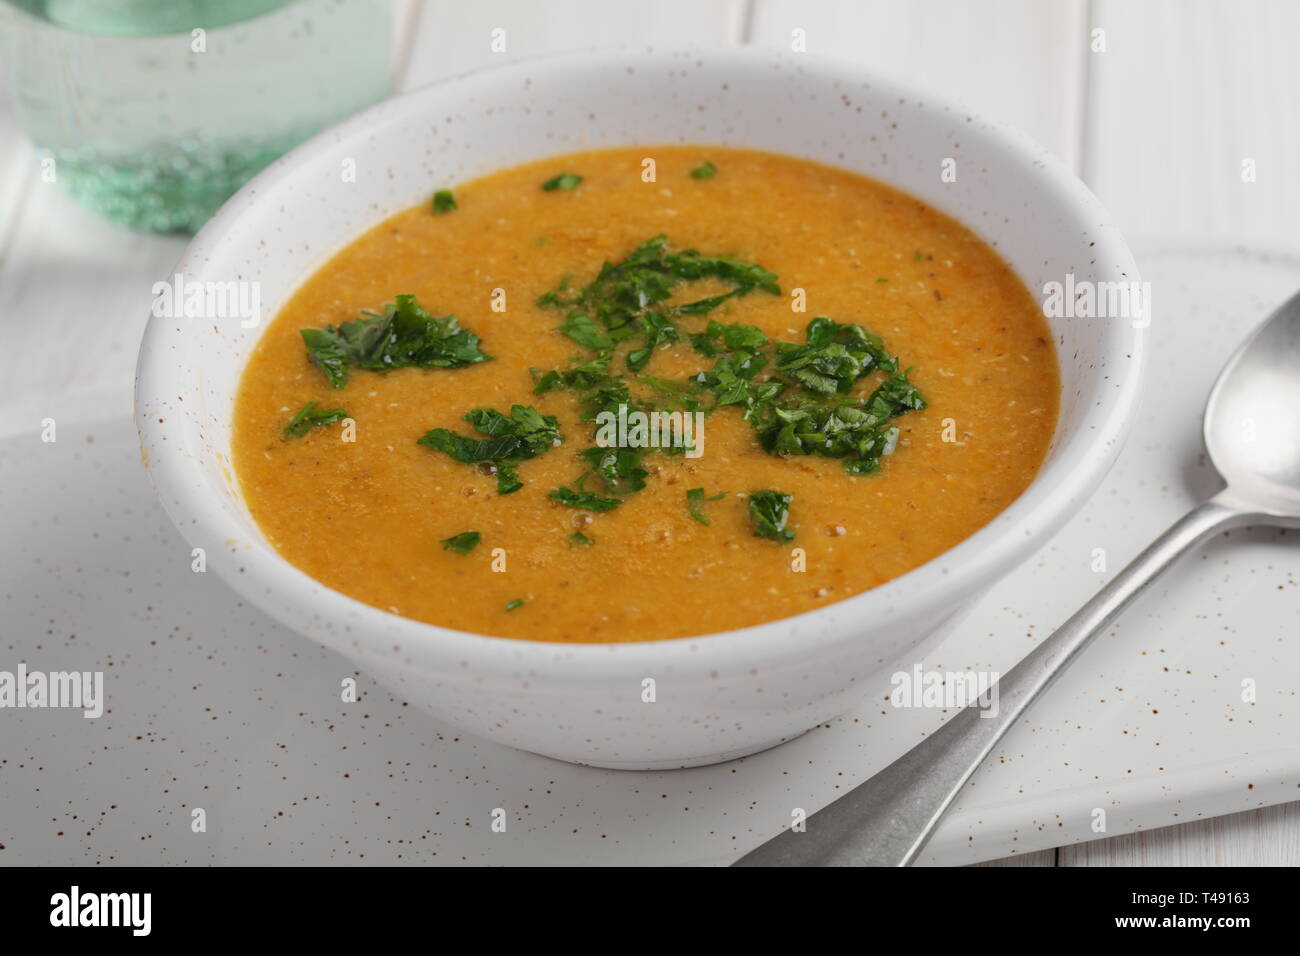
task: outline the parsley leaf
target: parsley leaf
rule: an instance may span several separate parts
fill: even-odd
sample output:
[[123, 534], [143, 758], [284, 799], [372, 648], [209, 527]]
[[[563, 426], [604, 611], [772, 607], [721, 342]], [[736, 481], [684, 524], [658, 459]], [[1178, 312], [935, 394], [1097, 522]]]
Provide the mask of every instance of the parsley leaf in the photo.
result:
[[692, 518], [704, 525], [708, 526], [710, 522], [700, 509], [703, 503], [717, 501], [726, 497], [726, 492], [710, 497], [705, 497], [704, 488], [693, 488], [686, 492], [687, 509]]
[[451, 550], [462, 555], [466, 555], [478, 545], [481, 539], [481, 534], [475, 530], [461, 533], [445, 539], [440, 539], [444, 550]]
[[[680, 338], [673, 316], [705, 314], [732, 297], [746, 295], [758, 288], [775, 295], [781, 293], [774, 274], [758, 265], [721, 257], [704, 257], [694, 250], [669, 251], [667, 236], [660, 235], [640, 243], [620, 263], [605, 262], [596, 277], [578, 292], [569, 294], [566, 282], [537, 299], [540, 306], [573, 309], [561, 330], [594, 351], [602, 351], [633, 337], [642, 340], [626, 356], [627, 366], [633, 371], [642, 371], [655, 350]], [[664, 305], [679, 283], [713, 277], [732, 285], [732, 291], [674, 307]]]
[[544, 416], [531, 406], [516, 405], [512, 406], [509, 417], [494, 409], [480, 408], [472, 410], [463, 417], [484, 435], [512, 439], [518, 442], [521, 449], [518, 453], [491, 456], [495, 458], [532, 458], [558, 444], [563, 440], [555, 416]]
[[455, 368], [490, 360], [480, 349], [478, 336], [462, 328], [454, 315], [435, 317], [424, 310], [413, 295], [400, 295], [380, 313], [367, 313], [353, 321], [320, 329], [302, 329], [301, 334], [310, 358], [325, 375], [332, 387], [341, 388], [346, 384], [349, 368], [380, 371], [413, 366]]
[[746, 407], [746, 418], [750, 417], [752, 410], [776, 397], [785, 388], [781, 382], [769, 380], [756, 384], [751, 380], [766, 364], [767, 360], [754, 350], [743, 349], [732, 355], [719, 357], [710, 371], [698, 373], [694, 381], [714, 391], [716, 405], [741, 404]]
[[435, 192], [432, 201], [432, 212], [440, 215], [455, 211], [458, 207], [452, 191], [448, 189], [442, 189]]
[[693, 347], [706, 356], [715, 357], [725, 350], [731, 354], [718, 357], [712, 370], [698, 373], [693, 381], [714, 391], [716, 405], [741, 404], [745, 406], [747, 419], [755, 406], [769, 401], [782, 391], [784, 386], [778, 382], [767, 381], [755, 384], [752, 379], [769, 363], [762, 350], [768, 343], [766, 336], [755, 326], [739, 324], [726, 325], [711, 320], [705, 331], [691, 336]]
[[560, 388], [569, 388], [578, 393], [578, 400], [583, 407], [583, 421], [595, 422], [600, 412], [607, 411], [617, 416], [619, 405], [626, 405], [629, 410], [642, 407], [631, 396], [627, 382], [619, 377], [608, 374], [611, 357], [608, 352], [564, 371], [551, 370], [543, 374], [534, 372], [534, 395]]
[[701, 180], [715, 178], [717, 171], [716, 167], [710, 160], [706, 162], [690, 171], [690, 177]]
[[600, 477], [610, 491], [616, 494], [628, 494], [643, 489], [648, 472], [641, 464], [643, 451], [639, 449], [610, 447], [594, 447], [581, 452], [582, 456], [591, 466], [592, 472]]
[[568, 540], [576, 546], [588, 546], [596, 544], [594, 540], [581, 532], [574, 532], [566, 536]]
[[564, 172], [543, 183], [541, 188], [546, 191], [565, 190], [573, 190], [583, 181], [583, 177], [570, 172]]
[[918, 389], [907, 380], [908, 372], [896, 372], [887, 379], [865, 400], [818, 403], [773, 404], [763, 409], [754, 424], [761, 444], [771, 454], [789, 455], [796, 454], [846, 458], [844, 468], [849, 474], [862, 475], [878, 471], [881, 457], [893, 453], [900, 431], [890, 420], [910, 410], [923, 409], [926, 404]]
[[646, 312], [638, 317], [637, 322], [645, 337], [644, 345], [627, 353], [626, 362], [629, 369], [638, 373], [644, 368], [656, 348], [678, 339], [678, 329], [660, 312]]
[[877, 368], [887, 371], [897, 370], [897, 360], [888, 354], [880, 338], [857, 324], [840, 324], [826, 317], [816, 317], [807, 325], [806, 344], [776, 343], [776, 370], [779, 375], [816, 393], [826, 395], [848, 392], [857, 380]]
[[865, 403], [868, 411], [875, 417], [893, 418], [909, 410], [918, 410], [926, 408], [926, 402], [916, 387], [907, 380], [911, 369], [895, 373], [881, 383]]
[[748, 510], [754, 527], [755, 536], [765, 537], [779, 542], [790, 541], [795, 537], [795, 532], [786, 529], [792, 495], [776, 491], [754, 491], [749, 494]]
[[704, 257], [694, 250], [687, 250], [665, 256], [665, 265], [670, 273], [678, 279], [693, 280], [711, 276], [736, 285], [735, 295], [744, 295], [757, 289], [779, 296], [780, 291], [776, 275], [756, 264], [746, 263], [723, 257]]
[[345, 409], [339, 408], [326, 410], [317, 408], [317, 402], [313, 401], [303, 406], [283, 429], [282, 436], [286, 439], [301, 437], [305, 435], [314, 428], [326, 426], [349, 417]]
[[726, 324], [710, 320], [704, 332], [692, 334], [690, 340], [694, 349], [707, 357], [715, 357], [721, 350], [736, 351], [747, 349], [755, 352], [767, 346], [768, 340], [765, 334], [755, 326], [736, 323]]
[[606, 375], [611, 359], [610, 355], [600, 355], [588, 361], [577, 365], [565, 371], [551, 370], [543, 373], [535, 369], [530, 369], [535, 385], [532, 393], [541, 394], [559, 388], [569, 388], [580, 391], [588, 391], [596, 388], [604, 383], [617, 383], [621, 380]]
[[613, 343], [609, 337], [588, 315], [574, 312], [558, 329], [583, 347], [593, 351], [600, 351], [611, 348]]
[[509, 417], [491, 408], [475, 408], [464, 416], [485, 438], [467, 437], [445, 428], [433, 428], [418, 440], [418, 444], [440, 451], [463, 463], [480, 465], [497, 476], [499, 494], [509, 494], [523, 486], [511, 464], [535, 457], [563, 441], [555, 416], [544, 416], [530, 406], [513, 405]]
[[490, 472], [494, 470], [498, 485], [498, 494], [503, 495], [512, 493], [523, 487], [523, 483], [519, 480], [517, 472], [511, 467], [504, 464], [498, 463], [494, 465], [486, 466]]
[[516, 598], [506, 603], [505, 608], [507, 612], [512, 611], [524, 605], [525, 604], [525, 600], [521, 598]]
[[603, 513], [614, 509], [621, 503], [618, 499], [602, 497], [593, 493], [573, 490], [567, 487], [560, 487], [548, 495], [551, 499], [569, 507]]

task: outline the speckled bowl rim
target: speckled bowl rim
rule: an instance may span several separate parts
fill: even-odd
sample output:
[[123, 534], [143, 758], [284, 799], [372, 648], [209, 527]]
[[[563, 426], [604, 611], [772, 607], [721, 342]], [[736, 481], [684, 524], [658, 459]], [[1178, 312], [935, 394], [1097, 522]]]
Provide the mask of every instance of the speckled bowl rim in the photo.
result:
[[[741, 660], [771, 669], [861, 637], [829, 619], [851, 615], [865, 633], [893, 620], [905, 623], [958, 607], [1044, 545], [1095, 491], [1117, 458], [1135, 415], [1145, 358], [1144, 337], [1126, 334], [1124, 323], [1105, 323], [1100, 358], [1109, 370], [1108, 388], [1095, 384], [1074, 437], [1060, 447], [1027, 488], [1009, 507], [972, 535], [926, 563], [878, 587], [812, 611], [743, 628], [688, 637], [621, 643], [566, 643], [488, 636], [424, 623], [364, 604], [317, 581], [285, 560], [264, 539], [248, 540], [247, 530], [210, 495], [195, 491], [208, 486], [197, 458], [202, 452], [198, 426], [181, 427], [181, 415], [160, 423], [145, 411], [151, 398], [184, 392], [182, 363], [173, 360], [187, 333], [173, 321], [151, 317], [144, 335], [137, 372], [136, 413], [143, 446], [149, 450], [149, 470], [164, 507], [188, 541], [238, 541], [239, 556], [209, 557], [209, 563], [237, 592], [296, 631], [320, 639], [341, 628], [355, 645], [406, 640], [430, 658], [482, 674], [498, 671], [516, 676], [529, 665], [576, 681], [641, 673], [643, 667], [673, 665], [692, 671]], [[1036, 172], [1074, 208], [1093, 223], [1094, 255], [1121, 264], [1121, 273], [1136, 282], [1140, 275], [1129, 248], [1098, 199], [1049, 152], [1026, 135], [990, 120], [950, 99], [905, 86], [841, 60], [737, 47], [663, 50], [599, 49], [540, 56], [463, 74], [396, 96], [324, 131], [274, 162], [223, 205], [187, 248], [180, 262], [200, 262], [229, 235], [232, 222], [313, 154], [417, 108], [423, 97], [489, 75], [500, 78], [560, 68], [595, 72], [652, 57], [657, 65], [681, 65], [682, 57], [704, 58], [745, 72], [778, 64], [828, 82], [863, 83], [876, 90], [976, 119], [962, 134], [982, 137]], [[265, 591], [293, 596], [301, 617], [267, 605]]]

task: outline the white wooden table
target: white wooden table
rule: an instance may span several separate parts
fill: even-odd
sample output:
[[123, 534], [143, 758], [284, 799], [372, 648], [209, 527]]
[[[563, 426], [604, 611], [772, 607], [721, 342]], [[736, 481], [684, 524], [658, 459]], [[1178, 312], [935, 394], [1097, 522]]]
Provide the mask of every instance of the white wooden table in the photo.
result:
[[[1293, 56], [1294, 38], [1300, 34], [1300, 3], [1285, 0], [664, 0], [641, 4], [580, 0], [477, 0], [472, 4], [402, 0], [397, 25], [401, 88], [410, 88], [481, 66], [566, 49], [619, 44], [662, 47], [743, 43], [788, 48], [795, 30], [803, 30], [809, 52], [856, 60], [915, 85], [962, 99], [980, 112], [1023, 129], [1049, 147], [1099, 194], [1131, 241], [1238, 242], [1281, 252], [1300, 252], [1300, 65]], [[0, 317], [7, 346], [0, 354], [0, 418], [9, 430], [75, 406], [79, 399], [110, 389], [124, 416], [129, 409], [134, 357], [155, 280], [170, 273], [184, 240], [128, 233], [83, 211], [39, 177], [36, 156], [5, 107], [0, 114]], [[1294, 864], [1300, 860], [1300, 802], [1015, 858], [1014, 865]], [[506, 52], [490, 51], [491, 30], [506, 29]], [[1244, 183], [1241, 169], [1252, 160], [1258, 179]]]

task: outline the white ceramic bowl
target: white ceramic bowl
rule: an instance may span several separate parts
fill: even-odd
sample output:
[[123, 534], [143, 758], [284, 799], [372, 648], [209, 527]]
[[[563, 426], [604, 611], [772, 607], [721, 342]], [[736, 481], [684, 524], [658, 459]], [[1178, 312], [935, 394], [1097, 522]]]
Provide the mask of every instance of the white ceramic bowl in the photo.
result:
[[[1031, 487], [987, 527], [931, 562], [879, 588], [811, 613], [733, 632], [650, 643], [581, 645], [512, 641], [429, 626], [366, 606], [315, 581], [280, 558], [255, 527], [230, 472], [232, 399], [246, 358], [261, 331], [234, 320], [153, 318], [139, 358], [136, 407], [145, 460], [165, 508], [192, 546], [205, 548], [208, 564], [247, 600], [295, 630], [335, 649], [401, 697], [476, 735], [568, 761], [618, 768], [668, 768], [720, 761], [770, 747], [854, 706], [867, 693], [888, 694], [885, 674], [981, 591], [1033, 552], [1074, 513], [1112, 465], [1133, 414], [1141, 362], [1132, 324], [1114, 319], [1052, 319], [1063, 383], [1060, 421], [1047, 461]], [[192, 281], [257, 281], [267, 318], [328, 256], [384, 217], [426, 200], [434, 188], [535, 159], [577, 149], [636, 144], [709, 143], [766, 149], [821, 161], [883, 179], [961, 220], [997, 248], [1033, 291], [1072, 272], [1078, 280], [1137, 280], [1136, 266], [1123, 240], [1086, 188], [1033, 142], [850, 66], [802, 55], [729, 50], [666, 54], [609, 52], [557, 56], [472, 74], [390, 100], [311, 140], [267, 169], [226, 204], [191, 244], [177, 269]], [[655, 678], [657, 702], [642, 702], [642, 680]], [[956, 159], [957, 182], [941, 180], [944, 159]], [[344, 185], [340, 173], [353, 160], [357, 181]]]

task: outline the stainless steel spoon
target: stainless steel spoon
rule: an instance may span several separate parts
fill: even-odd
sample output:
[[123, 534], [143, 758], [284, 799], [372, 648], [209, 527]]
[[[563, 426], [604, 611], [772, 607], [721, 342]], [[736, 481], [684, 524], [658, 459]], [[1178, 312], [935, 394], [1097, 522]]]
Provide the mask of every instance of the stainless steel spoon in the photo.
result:
[[734, 863], [740, 866], [905, 866], [912, 863], [965, 783], [1030, 706], [1078, 656], [1164, 569], [1189, 548], [1225, 528], [1257, 523], [1300, 528], [1300, 297], [1298, 293], [1281, 306], [1232, 356], [1214, 385], [1205, 410], [1203, 426], [1206, 449], [1227, 487], [1176, 522], [1085, 605], [997, 683], [997, 717], [981, 717], [977, 706], [970, 706], [878, 774], [808, 818], [805, 833], [786, 830]]

